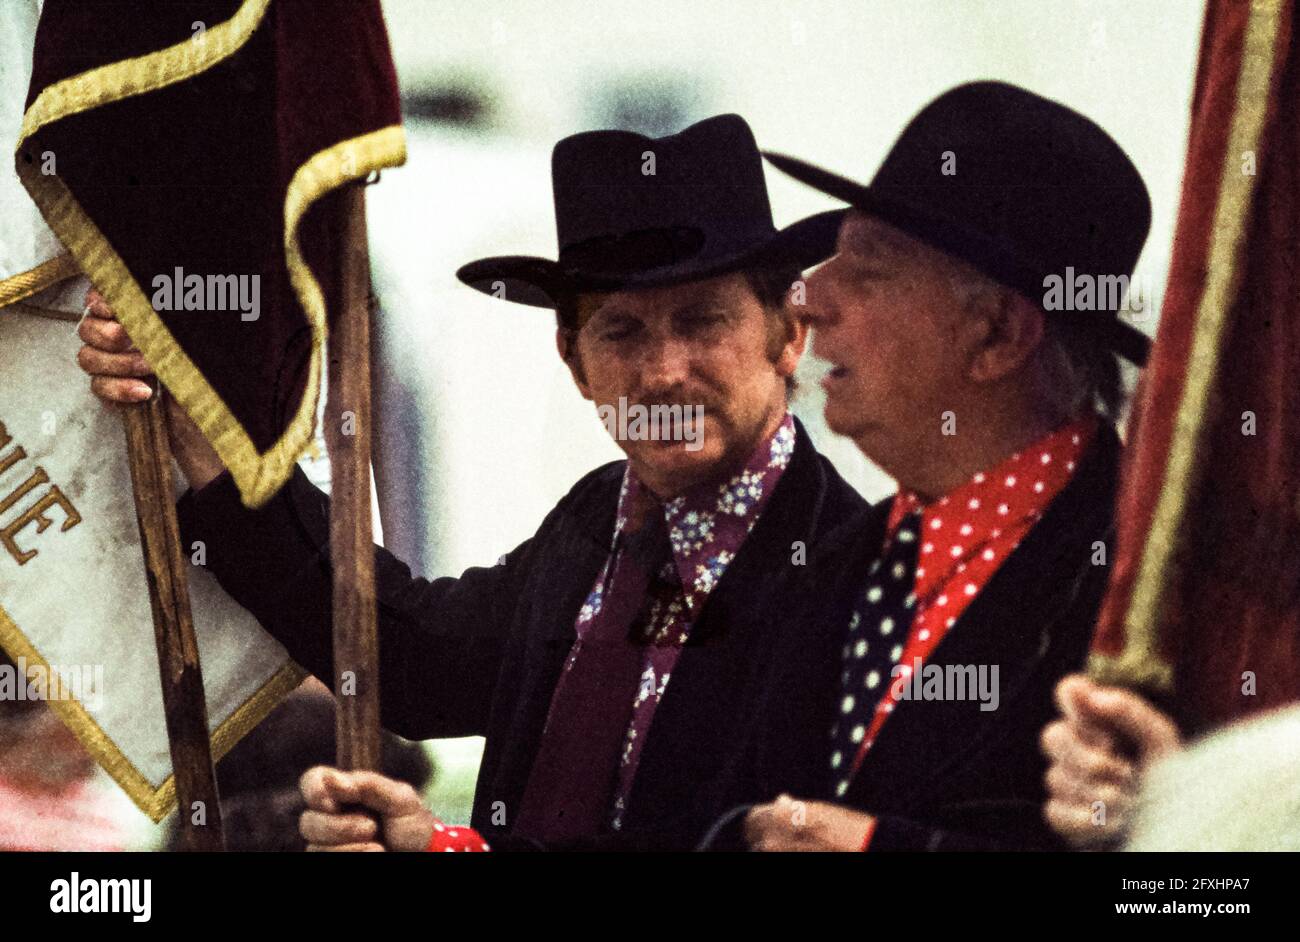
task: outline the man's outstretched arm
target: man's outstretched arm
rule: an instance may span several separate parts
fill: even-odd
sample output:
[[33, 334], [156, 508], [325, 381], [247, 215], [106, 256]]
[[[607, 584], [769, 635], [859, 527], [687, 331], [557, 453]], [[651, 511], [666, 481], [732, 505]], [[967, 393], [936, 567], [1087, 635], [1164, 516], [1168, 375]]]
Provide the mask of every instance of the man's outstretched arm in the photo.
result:
[[[527, 550], [527, 543], [496, 567], [468, 569], [461, 577], [427, 580], [413, 576], [406, 565], [381, 547], [375, 547], [375, 583], [379, 637], [381, 716], [384, 727], [410, 739], [484, 734], [495, 684], [505, 647], [518, 560]], [[328, 538], [329, 500], [297, 468], [289, 483], [261, 509], [245, 508], [229, 475], [221, 475], [200, 491], [184, 494], [177, 507], [184, 547], [203, 545], [206, 564], [227, 592], [287, 648], [294, 659], [333, 688], [345, 665], [334, 665], [332, 645], [332, 575]]]
[[[168, 421], [173, 454], [192, 488], [177, 505], [184, 546], [192, 553], [201, 542], [205, 562], [228, 593], [285, 645], [293, 658], [333, 688], [336, 673], [332, 655], [332, 581], [328, 540], [328, 499], [298, 470], [281, 491], [259, 510], [246, 509], [219, 458], [183, 411], [169, 400]], [[427, 580], [413, 577], [407, 565], [376, 546], [375, 572], [378, 615], [382, 720], [386, 727], [409, 738], [483, 734], [510, 623], [509, 608], [527, 542], [496, 567], [469, 569], [462, 577]], [[87, 295], [88, 313], [78, 329], [83, 342], [77, 361], [91, 377], [91, 391], [109, 404], [140, 402], [152, 393], [143, 379], [152, 372], [100, 295], [93, 291]]]

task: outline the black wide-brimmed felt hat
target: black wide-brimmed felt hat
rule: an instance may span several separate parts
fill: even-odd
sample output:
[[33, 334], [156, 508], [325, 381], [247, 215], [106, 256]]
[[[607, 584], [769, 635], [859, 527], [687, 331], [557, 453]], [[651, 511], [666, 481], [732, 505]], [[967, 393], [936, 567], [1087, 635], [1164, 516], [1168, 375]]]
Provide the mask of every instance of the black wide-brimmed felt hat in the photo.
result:
[[621, 130], [599, 130], [576, 134], [558, 141], [552, 153], [553, 194], [559, 250], [557, 259], [516, 255], [485, 258], [463, 265], [456, 274], [467, 285], [507, 301], [554, 309], [559, 298], [583, 291], [608, 291], [665, 286], [752, 268], [786, 266], [803, 270], [832, 255], [840, 211], [826, 212], [779, 231], [773, 224], [760, 153], [748, 124], [738, 115], [726, 114], [703, 120], [674, 135], [656, 138]]
[[[765, 152], [766, 158], [782, 171], [968, 264], [1044, 307], [1048, 279], [1055, 275], [1067, 284], [1081, 276], [1090, 276], [1098, 287], [1117, 283], [1100, 278], [1130, 277], [1150, 228], [1151, 203], [1140, 173], [1117, 143], [1099, 125], [1070, 108], [1008, 83], [982, 81], [955, 87], [925, 106], [906, 126], [869, 184], [865, 185], [790, 156]], [[1047, 315], [1074, 335], [1100, 345], [1138, 364], [1145, 363], [1150, 343], [1145, 334], [1126, 323], [1113, 307], [1094, 310], [1053, 310]], [[834, 254], [834, 236], [827, 236], [824, 226], [803, 230], [809, 238], [832, 240], [810, 247], [814, 254]]]

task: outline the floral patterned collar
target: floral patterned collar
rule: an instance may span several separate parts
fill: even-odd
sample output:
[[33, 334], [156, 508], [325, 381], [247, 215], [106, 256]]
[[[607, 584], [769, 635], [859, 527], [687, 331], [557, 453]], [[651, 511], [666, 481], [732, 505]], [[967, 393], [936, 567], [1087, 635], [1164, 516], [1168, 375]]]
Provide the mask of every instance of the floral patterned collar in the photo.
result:
[[674, 563], [691, 623], [697, 620], [710, 591], [714, 588], [755, 524], [793, 454], [796, 433], [793, 417], [787, 412], [775, 432], [760, 443], [739, 473], [724, 482], [701, 484], [662, 505], [629, 467], [624, 474], [610, 554], [614, 553], [634, 505], [647, 500], [661, 507], [671, 544]]

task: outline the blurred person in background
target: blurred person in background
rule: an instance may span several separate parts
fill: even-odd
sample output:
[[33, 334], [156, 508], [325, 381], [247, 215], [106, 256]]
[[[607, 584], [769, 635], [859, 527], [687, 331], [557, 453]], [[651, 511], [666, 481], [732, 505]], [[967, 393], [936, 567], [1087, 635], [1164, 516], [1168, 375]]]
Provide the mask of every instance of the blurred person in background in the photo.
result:
[[[297, 785], [302, 774], [309, 767], [334, 763], [336, 720], [333, 695], [319, 683], [309, 679], [216, 763], [217, 779], [228, 851], [280, 852], [304, 852], [308, 845], [299, 830], [299, 818], [307, 808]], [[382, 774], [395, 784], [399, 783], [419, 794], [428, 788], [434, 775], [434, 767], [420, 746], [383, 732], [381, 746]], [[182, 850], [179, 831], [171, 827], [166, 849]]]
[[[591, 472], [552, 510], [535, 535], [491, 567], [469, 569], [460, 578], [420, 579], [390, 553], [376, 549], [383, 724], [408, 739], [486, 735], [470, 828], [446, 825], [424, 807], [415, 789], [381, 774], [316, 767], [303, 776], [302, 832], [314, 848], [341, 850], [625, 849], [690, 848], [737, 799], [759, 800], [745, 776], [752, 724], [774, 650], [805, 633], [787, 599], [819, 580], [810, 562], [866, 505], [816, 449], [787, 406], [807, 330], [782, 302], [802, 269], [826, 257], [838, 218], [818, 217], [782, 231], [772, 221], [760, 155], [748, 125], [736, 115], [721, 115], [661, 139], [620, 131], [585, 132], [560, 140], [551, 156], [559, 259], [513, 256], [484, 259], [461, 268], [460, 279], [480, 291], [554, 315], [557, 351], [627, 457]], [[327, 499], [299, 473], [261, 510], [245, 509], [219, 460], [183, 415], [172, 409], [173, 450], [192, 488], [177, 505], [184, 540], [204, 540], [210, 567], [224, 587], [319, 678], [333, 678]], [[138, 401], [149, 389], [135, 379], [150, 372], [100, 298], [91, 297], [79, 360], [107, 401]], [[654, 408], [671, 410], [667, 423], [623, 421]], [[379, 813], [382, 833], [370, 818], [343, 810], [358, 803]]]
[[[37, 691], [30, 689], [25, 699], [0, 698], [0, 851], [110, 851], [127, 849], [132, 837], [124, 826], [120, 803], [109, 788], [97, 779], [95, 761]], [[23, 684], [16, 663], [0, 651], [0, 669]]]

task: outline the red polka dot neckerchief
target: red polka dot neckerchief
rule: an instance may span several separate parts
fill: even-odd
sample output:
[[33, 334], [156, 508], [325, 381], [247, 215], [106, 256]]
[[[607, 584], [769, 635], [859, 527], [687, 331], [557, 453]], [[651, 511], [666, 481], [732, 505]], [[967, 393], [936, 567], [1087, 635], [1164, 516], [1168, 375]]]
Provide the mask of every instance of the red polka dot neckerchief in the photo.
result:
[[[1018, 452], [995, 467], [976, 474], [965, 484], [928, 505], [912, 491], [901, 490], [892, 504], [886, 533], [890, 540], [904, 518], [916, 509], [924, 507], [915, 581], [916, 614], [898, 660], [903, 677], [910, 677], [918, 659], [923, 663], [1072, 477], [1098, 426], [1095, 415], [1062, 426]], [[882, 696], [854, 763], [855, 772], [896, 703], [893, 686]]]

